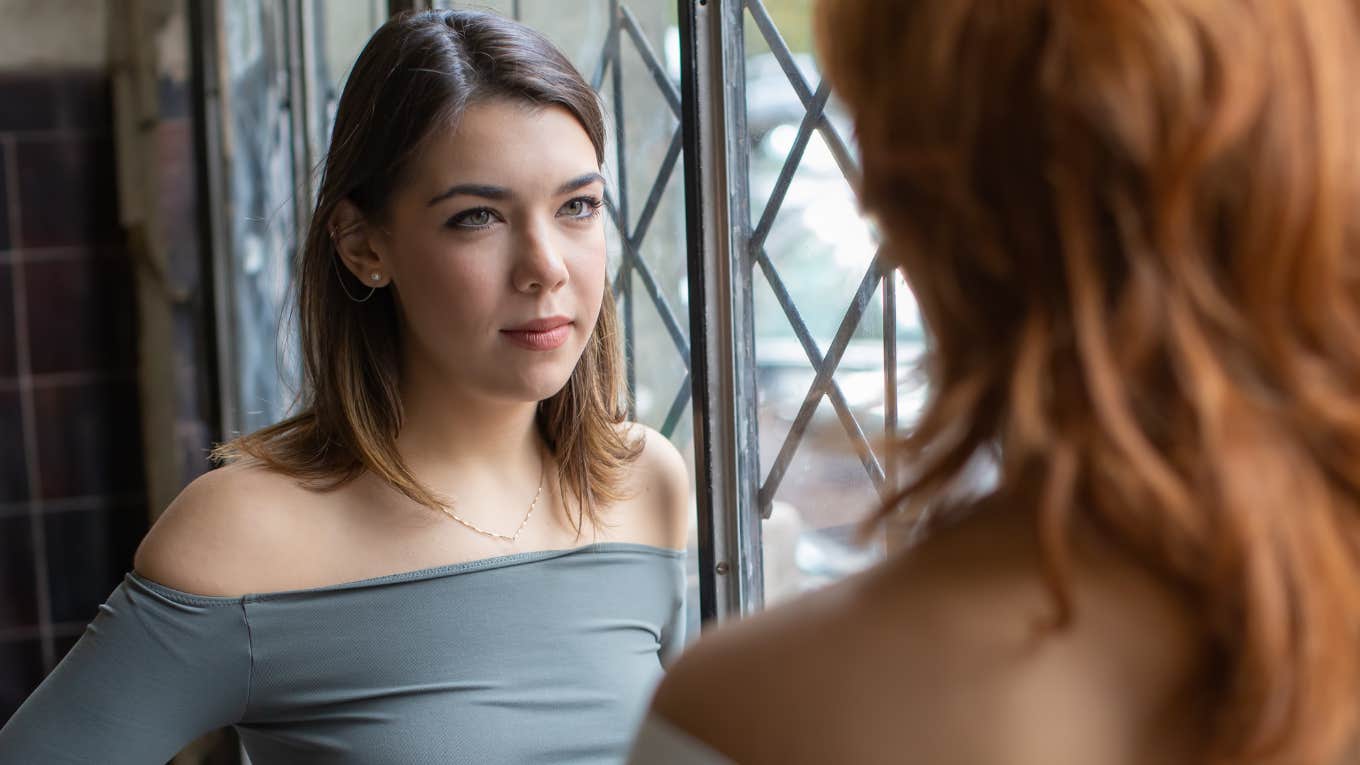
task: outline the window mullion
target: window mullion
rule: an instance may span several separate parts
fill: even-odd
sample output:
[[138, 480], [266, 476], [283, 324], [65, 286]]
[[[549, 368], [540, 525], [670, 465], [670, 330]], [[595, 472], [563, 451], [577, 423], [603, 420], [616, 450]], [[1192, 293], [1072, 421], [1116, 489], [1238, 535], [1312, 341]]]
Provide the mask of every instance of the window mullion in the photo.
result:
[[747, 255], [750, 228], [744, 76], [743, 3], [714, 0], [680, 0], [686, 192], [697, 475], [699, 487], [700, 576], [702, 613], [705, 622], [730, 618], [759, 609], [763, 603], [763, 567], [760, 517], [757, 502], [759, 463], [757, 435], [753, 298], [753, 263]]

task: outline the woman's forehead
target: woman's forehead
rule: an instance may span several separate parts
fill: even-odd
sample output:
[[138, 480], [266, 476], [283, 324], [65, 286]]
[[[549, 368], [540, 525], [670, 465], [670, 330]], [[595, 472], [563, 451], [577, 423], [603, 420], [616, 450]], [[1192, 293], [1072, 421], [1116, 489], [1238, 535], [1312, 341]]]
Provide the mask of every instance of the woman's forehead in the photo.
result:
[[411, 185], [420, 193], [439, 194], [452, 186], [472, 184], [506, 188], [519, 195], [552, 194], [568, 181], [599, 171], [595, 147], [585, 129], [571, 112], [561, 106], [538, 106], [503, 100], [495, 100], [470, 104], [451, 128], [438, 129], [430, 135], [412, 166]]

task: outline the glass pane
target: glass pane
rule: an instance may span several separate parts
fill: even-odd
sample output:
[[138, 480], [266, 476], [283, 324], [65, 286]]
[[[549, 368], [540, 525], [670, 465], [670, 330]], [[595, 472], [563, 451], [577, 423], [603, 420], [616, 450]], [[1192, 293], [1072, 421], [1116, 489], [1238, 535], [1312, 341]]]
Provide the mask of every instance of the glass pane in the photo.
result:
[[[861, 215], [846, 175], [856, 164], [848, 121], [833, 98], [825, 112], [831, 131], [806, 132], [804, 122], [821, 80], [812, 51], [811, 0], [748, 0], [745, 19], [746, 81], [751, 225], [755, 241], [763, 237], [764, 258], [755, 265], [754, 296], [757, 411], [762, 479], [762, 503], [770, 515], [763, 525], [765, 601], [768, 605], [862, 569], [882, 555], [882, 537], [861, 548], [852, 543], [860, 521], [878, 505], [885, 489], [882, 439], [915, 413], [921, 392], [912, 386], [911, 367], [922, 351], [919, 317], [907, 287], [896, 273], [885, 326], [885, 284], [875, 269], [877, 242], [871, 223]], [[824, 394], [810, 398], [820, 361], [836, 349], [841, 356]], [[896, 351], [896, 383], [885, 377], [885, 358]], [[838, 333], [848, 338], [837, 346]]]
[[[230, 309], [231, 391], [226, 392], [234, 415], [228, 429], [246, 433], [283, 418], [293, 403], [299, 377], [296, 334], [289, 299], [294, 258], [305, 222], [298, 218], [313, 206], [310, 196], [328, 140], [341, 85], [363, 44], [385, 18], [385, 2], [336, 3], [312, 0], [300, 18], [288, 18], [288, 4], [255, 1], [221, 3], [225, 90], [222, 99], [222, 139], [226, 184], [225, 223], [230, 249], [225, 262]], [[291, 70], [299, 66], [306, 79], [307, 100], [294, 99]], [[302, 32], [311, 43], [305, 55], [294, 46], [293, 24], [302, 24]], [[306, 126], [306, 144], [294, 143], [299, 124]], [[300, 102], [305, 114], [294, 112]]]
[[228, 262], [232, 316], [230, 330], [234, 345], [235, 422], [228, 424], [245, 433], [281, 419], [291, 401], [291, 391], [296, 389], [297, 364], [284, 358], [289, 349], [279, 343], [284, 304], [291, 285], [291, 258], [297, 244], [295, 209], [293, 203], [293, 137], [287, 57], [287, 22], [282, 4], [259, 2], [222, 3], [226, 91], [223, 98], [223, 149], [227, 181], [225, 221], [231, 248]]
[[313, 180], [309, 187], [315, 190], [333, 126], [341, 91], [355, 60], [370, 36], [387, 18], [387, 0], [355, 0], [339, 3], [328, 0], [310, 0], [313, 47], [312, 80], [309, 86], [311, 117], [309, 121]]
[[[611, 210], [608, 224], [610, 269], [623, 326], [635, 420], [662, 431], [679, 448], [694, 476], [692, 416], [687, 372], [689, 316], [682, 163], [679, 142], [679, 35], [675, 3], [670, 0], [619, 1], [591, 0], [566, 5], [557, 0], [508, 0], [467, 3], [442, 1], [435, 6], [497, 11], [538, 29], [556, 44], [604, 96], [609, 141], [605, 166]], [[691, 511], [688, 637], [697, 637], [699, 630], [696, 515]], [[670, 85], [670, 91], [659, 84], [656, 74]]]

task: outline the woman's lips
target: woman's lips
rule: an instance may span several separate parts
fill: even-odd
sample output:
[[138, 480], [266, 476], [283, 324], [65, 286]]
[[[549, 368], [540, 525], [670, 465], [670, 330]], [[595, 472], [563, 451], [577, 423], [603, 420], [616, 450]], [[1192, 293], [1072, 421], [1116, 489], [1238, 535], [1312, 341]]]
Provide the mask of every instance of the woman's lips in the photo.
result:
[[565, 343], [570, 333], [572, 325], [570, 321], [549, 329], [539, 330], [501, 330], [502, 334], [513, 343], [525, 349], [537, 351], [549, 351], [559, 347]]

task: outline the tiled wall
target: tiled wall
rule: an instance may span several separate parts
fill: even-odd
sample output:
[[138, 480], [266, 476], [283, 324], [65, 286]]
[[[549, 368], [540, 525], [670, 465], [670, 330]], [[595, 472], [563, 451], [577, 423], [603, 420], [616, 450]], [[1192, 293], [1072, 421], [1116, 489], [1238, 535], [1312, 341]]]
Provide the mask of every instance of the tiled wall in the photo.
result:
[[130, 566], [134, 549], [147, 527], [137, 375], [137, 323], [133, 271], [118, 224], [109, 80], [104, 72], [0, 73], [0, 724], [76, 641], [100, 604]]

